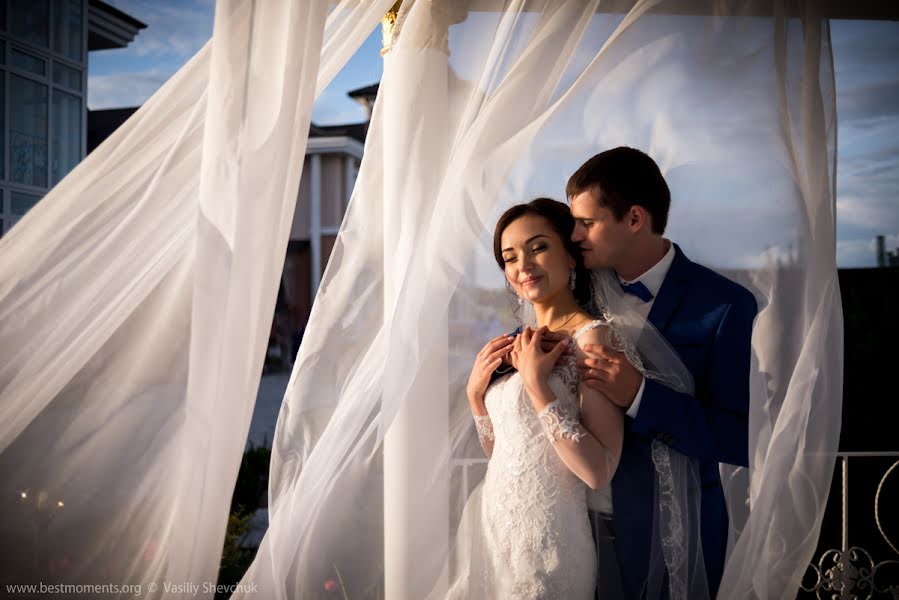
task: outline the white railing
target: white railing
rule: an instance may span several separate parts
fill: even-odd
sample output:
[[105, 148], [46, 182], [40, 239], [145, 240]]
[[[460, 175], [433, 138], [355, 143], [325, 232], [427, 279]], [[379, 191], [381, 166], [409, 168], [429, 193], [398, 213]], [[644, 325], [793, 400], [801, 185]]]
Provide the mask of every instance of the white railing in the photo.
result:
[[462, 468], [462, 488], [465, 499], [470, 495], [471, 491], [469, 484], [469, 470], [472, 466], [479, 465], [487, 465], [488, 459], [486, 458], [477, 458], [473, 459], [452, 459], [451, 466], [453, 469], [458, 468]]

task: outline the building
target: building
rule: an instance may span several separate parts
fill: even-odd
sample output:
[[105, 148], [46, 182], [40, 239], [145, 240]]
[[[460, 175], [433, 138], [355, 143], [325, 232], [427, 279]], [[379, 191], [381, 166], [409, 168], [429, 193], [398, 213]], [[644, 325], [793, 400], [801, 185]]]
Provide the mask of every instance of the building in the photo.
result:
[[899, 247], [894, 251], [887, 251], [886, 249], [885, 236], [879, 234], [876, 239], [877, 249], [877, 267], [899, 267]]
[[364, 142], [368, 122], [338, 126], [312, 126], [310, 132], [282, 279], [282, 304], [289, 305], [291, 328], [302, 330], [308, 318], [315, 295], [345, 214], [361, 163]]
[[[358, 123], [323, 126], [311, 124], [304, 163], [272, 327], [269, 357], [266, 362], [267, 368], [277, 370], [290, 368], [311, 310], [312, 304], [347, 208], [360, 166], [372, 107], [378, 88], [377, 84], [349, 92], [349, 96], [361, 104], [365, 110], [366, 120]], [[137, 107], [88, 111], [86, 136], [88, 153], [98, 146], [136, 111]]]
[[267, 360], [266, 365], [289, 370], [297, 351], [323, 274], [333, 248], [351, 196], [361, 162], [364, 143], [378, 86], [376, 84], [348, 92], [349, 96], [362, 105], [365, 110], [366, 121], [359, 123], [329, 126], [311, 125], [304, 164], [273, 323], [270, 347], [273, 360]]
[[126, 47], [146, 25], [123, 12], [99, 0], [9, 0], [0, 3], [0, 236], [7, 231], [86, 155], [86, 112], [88, 51]]

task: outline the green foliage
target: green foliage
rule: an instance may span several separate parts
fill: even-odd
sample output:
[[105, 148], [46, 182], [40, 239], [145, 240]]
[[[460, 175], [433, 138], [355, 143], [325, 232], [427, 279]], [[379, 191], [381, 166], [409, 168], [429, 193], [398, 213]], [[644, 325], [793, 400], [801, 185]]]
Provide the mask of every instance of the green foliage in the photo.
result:
[[[249, 524], [252, 514], [241, 515], [232, 513], [229, 517], [225, 540], [223, 548], [219, 574], [217, 584], [222, 585], [232, 585], [238, 583], [252, 562], [256, 552], [257, 548], [245, 548], [240, 544], [249, 531]], [[226, 597], [230, 594], [226, 594], [222, 597]]]
[[[251, 444], [244, 454], [232, 498], [230, 513], [221, 558], [220, 567], [217, 584], [227, 586], [239, 583], [254, 558], [258, 547], [244, 547], [243, 543], [250, 530], [250, 521], [255, 511], [264, 505], [267, 499], [268, 478], [271, 449], [266, 446], [255, 446]], [[216, 599], [229, 597], [230, 593], [216, 594]]]
[[269, 469], [271, 450], [268, 446], [255, 446], [251, 444], [244, 454], [232, 498], [231, 513], [240, 515], [251, 514], [265, 503], [267, 498]]

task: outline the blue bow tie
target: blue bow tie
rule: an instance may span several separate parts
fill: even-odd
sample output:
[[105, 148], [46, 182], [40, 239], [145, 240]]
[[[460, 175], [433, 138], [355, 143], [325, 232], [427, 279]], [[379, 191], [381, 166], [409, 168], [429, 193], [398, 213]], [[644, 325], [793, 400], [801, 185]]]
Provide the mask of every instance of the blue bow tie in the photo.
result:
[[624, 283], [619, 280], [619, 284], [622, 290], [627, 294], [631, 294], [646, 302], [650, 301], [653, 297], [653, 295], [643, 283], [639, 281], [631, 284]]

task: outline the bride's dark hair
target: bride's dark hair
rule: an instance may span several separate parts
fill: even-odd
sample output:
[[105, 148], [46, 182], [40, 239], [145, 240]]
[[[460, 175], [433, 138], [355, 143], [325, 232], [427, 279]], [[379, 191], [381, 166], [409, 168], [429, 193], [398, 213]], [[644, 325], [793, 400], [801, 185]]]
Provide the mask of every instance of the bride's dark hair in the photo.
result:
[[550, 198], [540, 197], [526, 203], [513, 206], [504, 212], [498, 221], [495, 229], [493, 243], [495, 260], [502, 271], [506, 268], [502, 257], [501, 238], [503, 232], [512, 222], [526, 215], [534, 215], [544, 218], [561, 239], [568, 253], [575, 262], [576, 282], [573, 292], [576, 300], [581, 307], [593, 313], [593, 291], [590, 272], [584, 265], [580, 249], [571, 239], [575, 224], [575, 220], [571, 215], [568, 205]]

